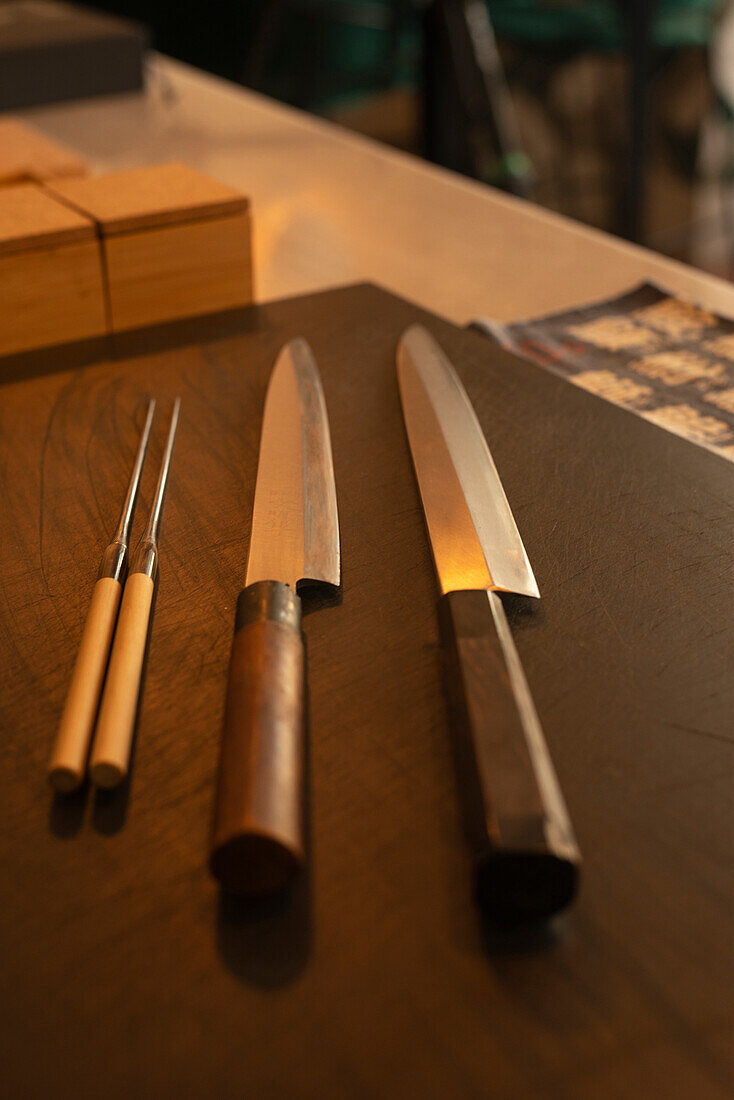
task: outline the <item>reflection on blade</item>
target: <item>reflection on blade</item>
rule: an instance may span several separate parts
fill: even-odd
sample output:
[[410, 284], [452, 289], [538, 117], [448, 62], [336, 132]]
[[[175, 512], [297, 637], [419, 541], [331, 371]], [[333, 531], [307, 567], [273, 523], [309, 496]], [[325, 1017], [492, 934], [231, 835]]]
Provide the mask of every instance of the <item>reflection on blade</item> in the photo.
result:
[[398, 348], [398, 374], [405, 421], [424, 508], [436, 568], [442, 591], [490, 588], [539, 598], [537, 585], [498, 474], [472, 406], [448, 359], [430, 334], [418, 324], [405, 331]]
[[319, 374], [311, 351], [305, 340], [298, 338], [284, 347], [274, 367], [265, 401], [246, 580], [247, 585], [262, 580], [276, 580], [289, 584], [293, 590], [301, 582], [340, 584], [340, 552], [337, 508], [328, 420]]

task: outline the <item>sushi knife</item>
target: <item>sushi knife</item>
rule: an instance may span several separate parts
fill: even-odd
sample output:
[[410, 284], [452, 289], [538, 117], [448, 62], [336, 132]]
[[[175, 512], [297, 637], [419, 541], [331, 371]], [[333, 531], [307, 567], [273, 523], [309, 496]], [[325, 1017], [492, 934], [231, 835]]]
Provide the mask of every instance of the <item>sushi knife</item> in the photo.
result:
[[398, 378], [405, 422], [441, 593], [438, 607], [441, 642], [444, 651], [457, 761], [474, 855], [475, 898], [487, 918], [500, 924], [548, 917], [568, 905], [577, 890], [580, 856], [570, 820], [505, 612], [501, 592], [539, 598], [538, 587], [496, 468], [472, 406], [453, 367], [431, 334], [418, 324], [404, 332], [397, 351]]

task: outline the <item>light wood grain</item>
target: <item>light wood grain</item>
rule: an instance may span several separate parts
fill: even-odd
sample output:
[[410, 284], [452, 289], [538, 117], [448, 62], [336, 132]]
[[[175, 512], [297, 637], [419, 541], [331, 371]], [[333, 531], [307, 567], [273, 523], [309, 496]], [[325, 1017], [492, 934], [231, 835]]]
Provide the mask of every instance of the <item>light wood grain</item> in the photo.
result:
[[92, 239], [95, 235], [95, 227], [90, 219], [52, 196], [37, 184], [20, 184], [0, 190], [0, 255], [35, 248], [57, 246], [79, 240]]
[[49, 780], [57, 790], [67, 792], [76, 789], [83, 780], [98, 706], [115, 626], [122, 588], [118, 580], [106, 576], [95, 583], [77, 659], [48, 769]]
[[253, 298], [250, 215], [246, 196], [186, 166], [173, 164], [78, 180], [64, 180], [49, 186], [49, 194], [93, 220], [101, 240], [105, 258], [104, 268], [112, 331], [119, 331], [251, 304]]
[[49, 189], [95, 221], [104, 235], [217, 216], [232, 215], [247, 209], [248, 201], [244, 194], [184, 164], [166, 164], [82, 179], [59, 180], [49, 184]]
[[36, 249], [0, 256], [0, 354], [5, 354], [103, 335], [107, 330], [99, 244], [96, 239], [76, 241], [57, 247]]
[[83, 176], [86, 171], [86, 165], [71, 149], [47, 137], [31, 125], [9, 115], [0, 117], [0, 185], [29, 181], [39, 182], [48, 179], [70, 176]]
[[23, 113], [46, 133], [71, 145], [99, 172], [181, 160], [248, 194], [253, 202], [257, 293], [262, 301], [361, 279], [373, 280], [461, 324], [478, 315], [504, 320], [538, 315], [617, 293], [646, 278], [734, 317], [734, 288], [724, 281], [387, 148], [161, 56], [152, 58], [148, 93], [32, 110]]
[[154, 588], [154, 581], [144, 573], [133, 573], [128, 578], [124, 590], [117, 628], [104, 689], [90, 760], [90, 776], [94, 783], [105, 788], [116, 786], [124, 780], [128, 772]]
[[112, 330], [118, 332], [154, 323], [199, 315], [249, 304], [253, 298], [250, 241], [250, 218], [247, 212], [230, 217], [215, 218], [105, 237], [103, 244], [105, 254]]

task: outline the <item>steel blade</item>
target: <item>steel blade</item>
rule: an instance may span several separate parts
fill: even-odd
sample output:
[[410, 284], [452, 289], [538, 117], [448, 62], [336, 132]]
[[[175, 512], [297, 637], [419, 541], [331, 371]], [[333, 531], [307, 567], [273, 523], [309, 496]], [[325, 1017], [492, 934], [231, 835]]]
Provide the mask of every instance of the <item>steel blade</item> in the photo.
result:
[[496, 468], [480, 426], [464, 389], [450, 362], [429, 332], [420, 325], [411, 326], [403, 335], [398, 348], [398, 375], [405, 421], [441, 591], [485, 588], [539, 597], [538, 587]]
[[277, 580], [289, 584], [294, 591], [299, 584], [322, 583], [337, 586], [340, 582], [340, 548], [336, 495], [328, 420], [320, 376], [311, 350], [305, 340], [297, 338], [283, 348], [273, 369], [265, 401], [246, 580], [247, 585], [262, 580]]

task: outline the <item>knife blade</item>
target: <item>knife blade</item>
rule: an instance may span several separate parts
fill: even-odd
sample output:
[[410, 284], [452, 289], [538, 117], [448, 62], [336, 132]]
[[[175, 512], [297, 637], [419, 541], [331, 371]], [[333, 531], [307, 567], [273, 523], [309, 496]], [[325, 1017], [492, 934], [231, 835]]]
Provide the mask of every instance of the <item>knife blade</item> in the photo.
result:
[[513, 593], [539, 599], [538, 586], [490, 451], [466, 392], [446, 355], [426, 328], [414, 324], [402, 335], [397, 352], [398, 377], [403, 413], [440, 589], [439, 619], [460, 784], [465, 800], [466, 819], [474, 851], [474, 895], [481, 909], [492, 920], [503, 923], [547, 917], [567, 906], [577, 891], [580, 856], [570, 820], [499, 593]]
[[305, 584], [335, 588], [340, 584], [340, 545], [337, 506], [328, 418], [320, 377], [311, 349], [301, 337], [283, 347], [272, 370], [265, 401], [245, 585], [238, 599], [229, 671], [209, 869], [228, 891], [257, 895], [282, 889], [294, 879], [305, 861], [303, 809], [304, 729], [304, 649], [299, 592]]

